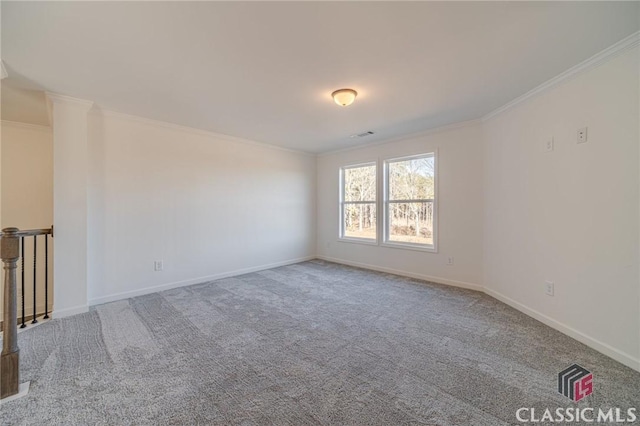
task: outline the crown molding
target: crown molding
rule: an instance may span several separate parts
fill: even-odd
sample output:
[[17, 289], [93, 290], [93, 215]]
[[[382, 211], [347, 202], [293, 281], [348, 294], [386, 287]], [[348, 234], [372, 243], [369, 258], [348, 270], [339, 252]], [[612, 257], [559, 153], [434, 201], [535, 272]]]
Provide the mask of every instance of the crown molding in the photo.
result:
[[140, 123], [155, 127], [165, 128], [171, 130], [184, 132], [217, 139], [234, 143], [238, 143], [286, 152], [308, 156], [315, 158], [316, 154], [305, 151], [286, 148], [270, 144], [213, 132], [205, 130], [162, 121], [119, 112], [96, 106], [93, 111], [93, 114], [98, 114], [107, 117], [111, 117]]
[[478, 119], [472, 119], [474, 120], [469, 120], [431, 128], [423, 131], [408, 134], [386, 139], [372, 143], [365, 143], [345, 148], [319, 153], [316, 155], [319, 157], [323, 157], [366, 148], [382, 146], [387, 144], [396, 143], [401, 141], [423, 137], [449, 131], [481, 124], [482, 120]]
[[90, 101], [69, 96], [49, 92], [45, 92], [46, 99], [50, 102], [54, 104], [58, 103], [63, 104], [69, 104], [80, 107], [84, 108], [88, 111], [94, 105], [93, 101]]
[[1, 126], [8, 126], [38, 131], [50, 133], [53, 129], [49, 126], [35, 124], [8, 120], [1, 120]]
[[1, 80], [8, 77], [8, 73], [5, 68], [4, 63], [1, 59], [0, 61], [0, 80]]
[[496, 109], [482, 117], [481, 121], [487, 121], [516, 106], [532, 98], [542, 94], [555, 87], [567, 81], [608, 61], [630, 49], [634, 48], [640, 44], [640, 30], [623, 39], [586, 60], [572, 67], [513, 100]]

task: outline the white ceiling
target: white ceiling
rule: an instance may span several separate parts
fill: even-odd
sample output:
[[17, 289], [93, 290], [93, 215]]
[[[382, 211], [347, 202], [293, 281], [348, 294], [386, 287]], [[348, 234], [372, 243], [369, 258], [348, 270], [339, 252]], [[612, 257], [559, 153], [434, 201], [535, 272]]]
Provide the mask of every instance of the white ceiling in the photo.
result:
[[[299, 150], [322, 152], [365, 142], [348, 136], [370, 130], [377, 133], [365, 141], [375, 141], [480, 117], [640, 29], [640, 2], [332, 2], [232, 3], [210, 2], [2, 2], [2, 54], [11, 88], [45, 90], [94, 101], [101, 107]], [[330, 92], [347, 86], [360, 92], [354, 105], [343, 109], [332, 102]]]

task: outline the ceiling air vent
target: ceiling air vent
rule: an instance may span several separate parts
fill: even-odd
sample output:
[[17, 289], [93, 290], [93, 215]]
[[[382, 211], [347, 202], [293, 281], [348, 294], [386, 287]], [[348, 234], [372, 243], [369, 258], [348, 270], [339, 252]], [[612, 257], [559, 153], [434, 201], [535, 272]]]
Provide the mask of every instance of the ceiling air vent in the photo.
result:
[[374, 134], [374, 132], [372, 131], [369, 131], [358, 134], [352, 135], [351, 138], [360, 138], [369, 136]]

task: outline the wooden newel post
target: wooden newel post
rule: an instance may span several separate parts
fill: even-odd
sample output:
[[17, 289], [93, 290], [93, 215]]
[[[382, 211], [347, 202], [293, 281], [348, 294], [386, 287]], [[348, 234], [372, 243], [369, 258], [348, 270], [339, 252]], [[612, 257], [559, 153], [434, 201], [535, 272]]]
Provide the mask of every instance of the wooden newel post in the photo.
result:
[[0, 257], [4, 265], [5, 276], [4, 281], [3, 337], [3, 347], [0, 360], [0, 399], [19, 393], [19, 352], [17, 340], [17, 310], [16, 267], [19, 256], [19, 240], [17, 228], [5, 228], [0, 242]]

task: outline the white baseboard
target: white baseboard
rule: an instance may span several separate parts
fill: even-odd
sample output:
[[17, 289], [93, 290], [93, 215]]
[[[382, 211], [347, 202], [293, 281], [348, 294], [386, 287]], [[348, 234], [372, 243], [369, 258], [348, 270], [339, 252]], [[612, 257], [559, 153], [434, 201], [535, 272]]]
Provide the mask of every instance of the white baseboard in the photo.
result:
[[484, 292], [488, 295], [543, 323], [548, 326], [580, 342], [605, 355], [637, 371], [640, 371], [640, 360], [609, 345], [591, 337], [542, 313], [528, 307], [521, 303], [488, 288], [484, 288]]
[[483, 291], [483, 287], [477, 284], [454, 280], [422, 274], [413, 273], [405, 271], [368, 264], [344, 260], [344, 259], [333, 258], [325, 256], [316, 256], [316, 258], [327, 261], [376, 271], [383, 272], [406, 277], [419, 279], [431, 282], [453, 286], [468, 289], [479, 291]]
[[88, 305], [79, 305], [77, 306], [68, 308], [60, 309], [56, 309], [52, 312], [51, 316], [56, 319], [61, 318], [67, 317], [79, 314], [88, 312], [89, 308]]
[[240, 275], [292, 264], [315, 259], [317, 256], [309, 256], [300, 258], [253, 267], [230, 271], [222, 273], [186, 280], [168, 283], [120, 293], [94, 298], [89, 300], [89, 306], [97, 305], [139, 296], [167, 290], [206, 282]]
[[609, 345], [591, 337], [550, 317], [543, 314], [497, 292], [477, 284], [463, 282], [409, 272], [383, 267], [324, 256], [317, 256], [318, 259], [341, 264], [377, 271], [391, 273], [397, 275], [420, 279], [427, 281], [469, 289], [482, 292], [508, 305], [558, 331], [619, 362], [637, 371], [640, 371], [640, 360]]

